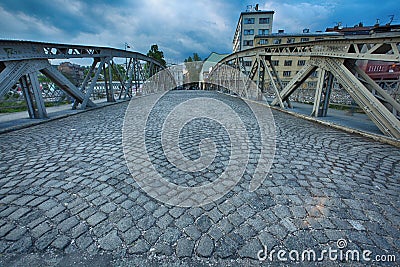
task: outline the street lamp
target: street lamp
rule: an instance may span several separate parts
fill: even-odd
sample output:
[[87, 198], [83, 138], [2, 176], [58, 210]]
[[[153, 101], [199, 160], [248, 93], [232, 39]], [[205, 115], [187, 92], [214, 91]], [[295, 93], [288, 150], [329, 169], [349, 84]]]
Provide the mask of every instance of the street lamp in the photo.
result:
[[[127, 42], [125, 42], [124, 45], [124, 49], [126, 52], [128, 48], [131, 48]], [[128, 71], [127, 60], [127, 56], [126, 58], [126, 63], [125, 61], [126, 70], [126, 74]]]

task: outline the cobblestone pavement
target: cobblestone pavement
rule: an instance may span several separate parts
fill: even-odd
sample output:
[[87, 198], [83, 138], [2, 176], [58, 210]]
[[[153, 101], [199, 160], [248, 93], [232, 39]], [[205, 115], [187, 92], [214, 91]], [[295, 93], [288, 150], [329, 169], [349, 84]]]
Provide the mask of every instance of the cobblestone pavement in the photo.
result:
[[[347, 242], [345, 249], [373, 251], [372, 255], [396, 255], [398, 265], [400, 246], [400, 149], [299, 119], [274, 110], [277, 135], [275, 159], [268, 176], [260, 188], [253, 192], [248, 192], [245, 181], [239, 182], [232, 191], [214, 203], [194, 208], [182, 208], [165, 205], [151, 198], [136, 184], [126, 165], [122, 147], [122, 126], [127, 102], [21, 130], [0, 135], [0, 265], [121, 265], [200, 265], [219, 264], [230, 265], [267, 264], [257, 260], [257, 253], [266, 245], [269, 249], [299, 250], [312, 249], [316, 251], [337, 247], [339, 238]], [[203, 92], [178, 92], [175, 97], [185, 94], [201, 95]], [[209, 93], [221, 98], [232, 98], [218, 93]], [[132, 100], [140, 106], [143, 98]], [[274, 254], [274, 263], [279, 262]]]

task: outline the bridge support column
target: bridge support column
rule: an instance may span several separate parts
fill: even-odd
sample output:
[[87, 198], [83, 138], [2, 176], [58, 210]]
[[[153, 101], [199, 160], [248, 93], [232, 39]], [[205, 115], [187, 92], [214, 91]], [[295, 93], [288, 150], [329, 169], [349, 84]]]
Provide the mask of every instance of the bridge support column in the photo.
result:
[[[90, 97], [93, 91], [99, 76], [101, 72], [106, 61], [106, 58], [103, 58], [99, 64], [98, 68], [92, 81], [90, 86], [86, 92], [84, 99], [81, 105], [81, 109], [85, 109], [87, 106], [90, 100]], [[94, 65], [97, 65], [97, 61], [96, 64]]]
[[315, 94], [313, 110], [312, 111], [311, 116], [320, 117], [326, 117], [329, 106], [331, 92], [333, 85], [333, 75], [329, 72], [321, 68], [320, 67], [320, 71]]
[[34, 72], [28, 74], [21, 77], [20, 81], [23, 91], [24, 96], [28, 107], [28, 111], [30, 118], [39, 119], [43, 119], [48, 117], [47, 114], [44, 101], [42, 95], [39, 82], [37, 77], [38, 73]]
[[[103, 68], [104, 80], [106, 92], [107, 102], [115, 102], [114, 93], [112, 82], [112, 67], [111, 65], [112, 59], [108, 59], [107, 61], [108, 73], [107, 72], [106, 66], [107, 65], [103, 64]], [[108, 81], [107, 79], [108, 76]]]

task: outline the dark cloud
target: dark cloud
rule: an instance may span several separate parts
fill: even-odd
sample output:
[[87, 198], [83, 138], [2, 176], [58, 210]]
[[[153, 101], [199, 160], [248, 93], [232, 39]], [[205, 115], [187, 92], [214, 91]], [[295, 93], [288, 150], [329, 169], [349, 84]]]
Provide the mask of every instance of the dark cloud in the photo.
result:
[[[63, 0], [1, 0], [0, 5], [0, 26], [1, 38], [6, 38], [106, 46], [123, 48], [125, 41], [129, 43], [133, 50], [146, 53], [152, 44], [158, 44], [168, 60], [181, 61], [196, 51], [203, 59], [211, 52], [227, 53], [231, 51], [232, 39], [240, 12], [245, 10], [246, 6], [258, 2], [249, 0], [203, 0], [199, 1], [157, 0], [101, 0], [91, 1], [77, 0], [73, 1]], [[258, 1], [261, 7], [268, 10], [275, 10], [274, 31], [281, 27], [290, 32], [300, 32], [303, 27], [321, 31], [339, 21], [349, 25], [363, 21], [368, 24], [374, 23], [376, 18], [380, 18], [383, 23], [388, 19], [387, 15], [393, 14], [399, 19], [397, 0], [384, 1], [377, 7], [374, 0], [364, 1], [356, 0], [352, 1], [336, 0], [311, 0], [293, 1], [268, 0]]]

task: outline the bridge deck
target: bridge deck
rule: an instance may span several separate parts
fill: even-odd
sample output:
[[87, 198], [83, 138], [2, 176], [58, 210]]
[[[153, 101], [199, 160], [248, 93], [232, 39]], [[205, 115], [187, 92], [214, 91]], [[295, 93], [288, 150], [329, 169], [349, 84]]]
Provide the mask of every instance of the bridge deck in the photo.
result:
[[[310, 248], [320, 251], [329, 247], [335, 248], [337, 239], [348, 240], [347, 249], [371, 250], [374, 254], [396, 254], [400, 249], [400, 219], [399, 198], [400, 149], [303, 120], [277, 111], [273, 111], [277, 132], [276, 155], [267, 179], [255, 192], [249, 192], [243, 185], [246, 181], [240, 181], [232, 191], [214, 203], [195, 208], [182, 208], [165, 205], [149, 197], [130, 176], [124, 157], [122, 145], [122, 126], [127, 102], [13, 132], [0, 135], [1, 160], [0, 165], [0, 265], [35, 262], [44, 264], [72, 262], [72, 256], [86, 264], [99, 262], [130, 263], [175, 262], [204, 263], [207, 258], [212, 262], [245, 264], [258, 262], [256, 254], [265, 244], [270, 251], [275, 245], [288, 250], [302, 250]], [[133, 100], [136, 106], [143, 105], [145, 97]], [[201, 92], [181, 92], [175, 94], [197, 94]], [[208, 92], [227, 99], [232, 97]], [[87, 255], [86, 259], [77, 256]]]

